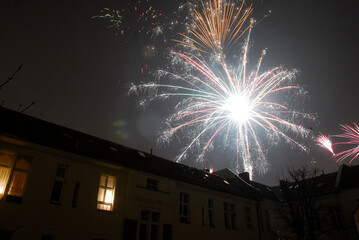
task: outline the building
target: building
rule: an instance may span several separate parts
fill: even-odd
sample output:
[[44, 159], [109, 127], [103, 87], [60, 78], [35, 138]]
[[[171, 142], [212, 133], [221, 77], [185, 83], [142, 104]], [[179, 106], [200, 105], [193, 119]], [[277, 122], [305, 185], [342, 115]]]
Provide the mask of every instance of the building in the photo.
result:
[[[279, 210], [285, 208], [285, 201], [279, 187], [272, 188], [262, 184], [250, 181], [248, 173], [236, 174], [227, 168], [213, 173], [163, 159], [153, 155], [123, 146], [0, 107], [0, 240], [16, 239], [43, 240], [75, 239], [110, 240], [118, 239], [133, 240], [231, 239], [251, 239], [256, 240], [287, 239], [291, 230], [278, 214]], [[332, 211], [321, 230], [335, 228], [335, 231], [323, 231], [322, 238], [345, 235], [349, 240], [356, 236], [353, 214], [356, 209], [359, 196], [359, 185], [356, 177], [359, 173], [359, 167], [342, 166], [338, 172], [322, 175], [316, 179], [321, 190], [320, 198], [325, 200]]]
[[321, 239], [325, 240], [336, 239], [358, 239], [358, 233], [355, 225], [354, 216], [355, 212], [359, 205], [359, 165], [350, 167], [346, 165], [340, 165], [339, 171], [326, 174], [315, 169], [305, 168], [294, 170], [290, 181], [280, 181], [280, 185], [271, 189], [273, 190], [281, 200], [281, 208], [277, 211], [278, 217], [282, 219], [281, 226], [276, 226], [279, 230], [278, 239]]
[[161, 239], [165, 240], [200, 239], [274, 239], [275, 232], [271, 225], [274, 206], [279, 203], [274, 193], [263, 185], [254, 185], [227, 169], [213, 173], [170, 161], [66, 128], [0, 107], [0, 239], [99, 239], [103, 240], [122, 239]]

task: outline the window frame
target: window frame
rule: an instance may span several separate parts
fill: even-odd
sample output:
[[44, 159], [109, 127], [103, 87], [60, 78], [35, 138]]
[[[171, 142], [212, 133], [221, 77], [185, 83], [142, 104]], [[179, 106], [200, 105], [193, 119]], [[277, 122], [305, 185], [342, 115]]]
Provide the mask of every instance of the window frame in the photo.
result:
[[147, 178], [146, 186], [146, 190], [147, 189], [155, 191], [159, 191], [159, 181], [157, 179], [151, 178]]
[[214, 228], [215, 226], [215, 222], [214, 207], [214, 199], [208, 199], [208, 211], [209, 227], [210, 227]]
[[[3, 192], [1, 196], [0, 195], [0, 200], [4, 199], [8, 202], [18, 203], [22, 203], [23, 196], [26, 188], [27, 182], [31, 167], [32, 157], [25, 155], [17, 153], [4, 150], [0, 150], [0, 154], [2, 154], [10, 156], [11, 160], [10, 166], [2, 164], [1, 167], [9, 169], [8, 175], [6, 180], [4, 180], [3, 187]], [[20, 193], [14, 193], [9, 192], [12, 190], [13, 186], [16, 187], [16, 184], [20, 184], [17, 178], [22, 174], [24, 178], [20, 181], [21, 185]], [[20, 167], [16, 166], [18, 162], [24, 158], [28, 165], [27, 169]], [[16, 177], [16, 173], [21, 174], [17, 176]], [[18, 189], [14, 191], [19, 191]]]
[[[55, 176], [53, 183], [53, 186], [51, 192], [50, 199], [50, 203], [53, 204], [61, 205], [62, 200], [64, 191], [64, 187], [66, 182], [66, 178], [68, 171], [68, 166], [67, 166], [63, 164], [57, 164], [57, 166]], [[59, 199], [53, 199], [53, 195], [55, 190], [55, 187], [57, 182], [61, 182], [61, 189], [59, 195]], [[64, 176], [58, 176], [58, 172], [59, 168], [61, 168], [65, 169]]]
[[[139, 232], [139, 240], [147, 240], [151, 239], [158, 240], [160, 237], [160, 219], [161, 213], [157, 211], [154, 211], [146, 209], [141, 209], [140, 222], [139, 220], [140, 225]], [[153, 230], [155, 229], [157, 230], [154, 234]], [[153, 217], [157, 215], [156, 219]], [[146, 215], [146, 218], [143, 217]], [[152, 235], [155, 234], [155, 236]], [[145, 213], [147, 214], [142, 214]]]
[[[188, 193], [180, 192], [179, 195], [179, 212], [180, 222], [185, 223], [190, 223], [190, 194]], [[187, 209], [187, 214], [185, 214], [185, 209]], [[184, 200], [188, 199], [187, 200], [187, 201]]]
[[253, 229], [252, 216], [252, 212], [250, 207], [245, 207], [244, 210], [245, 222], [248, 229]]
[[[97, 204], [96, 209], [100, 211], [113, 212], [114, 208], [115, 197], [116, 189], [116, 183], [117, 179], [116, 176], [105, 174], [101, 174], [100, 176], [100, 180], [98, 189], [97, 198]], [[112, 190], [113, 191], [111, 197], [111, 202], [106, 202], [106, 194], [108, 190]], [[108, 187], [108, 180], [109, 178], [113, 178], [113, 187]], [[104, 189], [102, 199], [104, 200], [99, 200], [100, 192], [101, 189]], [[105, 177], [105, 184], [103, 187], [101, 184], [102, 177]], [[105, 209], [106, 205], [110, 207], [110, 209]]]

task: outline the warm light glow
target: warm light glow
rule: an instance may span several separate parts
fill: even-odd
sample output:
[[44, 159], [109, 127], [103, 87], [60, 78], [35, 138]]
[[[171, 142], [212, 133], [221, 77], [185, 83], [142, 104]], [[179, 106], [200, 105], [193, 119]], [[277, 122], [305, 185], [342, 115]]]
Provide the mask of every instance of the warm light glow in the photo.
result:
[[100, 179], [100, 184], [98, 193], [97, 204], [97, 209], [108, 211], [112, 211], [113, 207], [115, 191], [115, 186], [116, 178], [111, 176], [103, 175], [102, 175]]
[[104, 202], [107, 203], [111, 203], [112, 205], [113, 201], [113, 190], [107, 190], [105, 195], [105, 199]]
[[246, 98], [240, 95], [233, 95], [228, 98], [223, 107], [223, 108], [229, 112], [229, 118], [236, 121], [241, 122], [245, 121], [250, 118], [251, 107], [250, 107], [249, 103]]
[[11, 166], [13, 162], [13, 156], [0, 152], [0, 201], [3, 196], [5, 192], [6, 187], [8, 183], [9, 178], [11, 169]]

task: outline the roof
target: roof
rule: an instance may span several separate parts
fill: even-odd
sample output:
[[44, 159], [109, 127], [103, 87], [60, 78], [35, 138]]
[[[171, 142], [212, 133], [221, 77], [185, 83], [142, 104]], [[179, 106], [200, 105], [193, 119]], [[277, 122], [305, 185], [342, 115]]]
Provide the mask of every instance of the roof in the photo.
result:
[[15, 111], [0, 107], [0, 134], [9, 137], [21, 140], [76, 154], [99, 160], [105, 162], [129, 168], [143, 171], [168, 178], [234, 195], [256, 200], [260, 199], [268, 195], [259, 193], [265, 189], [264, 185], [253, 187], [253, 182], [249, 183], [239, 178], [229, 179], [215, 173], [213, 174], [182, 164], [171, 161], [108, 141], [42, 120]]
[[[358, 188], [359, 186], [359, 180], [357, 177], [359, 174], [359, 165], [355, 166], [348, 166], [344, 164], [339, 167], [339, 171], [334, 172], [325, 174], [324, 173], [313, 178], [312, 179], [309, 175], [308, 178], [300, 182], [307, 183], [307, 187], [309, 187], [312, 189], [311, 193], [313, 196], [333, 194], [347, 189]], [[297, 187], [297, 182], [292, 182], [287, 180], [285, 181], [281, 181], [280, 186], [271, 187], [273, 191], [280, 199], [284, 199], [283, 192], [284, 191], [292, 192]]]

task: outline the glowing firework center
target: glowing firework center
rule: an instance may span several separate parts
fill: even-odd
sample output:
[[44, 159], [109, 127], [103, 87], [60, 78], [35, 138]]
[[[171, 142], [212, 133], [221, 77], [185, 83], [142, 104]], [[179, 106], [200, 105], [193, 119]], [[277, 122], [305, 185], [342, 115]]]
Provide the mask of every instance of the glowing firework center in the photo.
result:
[[233, 95], [229, 97], [228, 98], [224, 104], [223, 107], [224, 110], [229, 112], [229, 113], [228, 117], [233, 120], [240, 123], [244, 122], [250, 118], [251, 108], [251, 107], [248, 101], [244, 96], [240, 95]]

